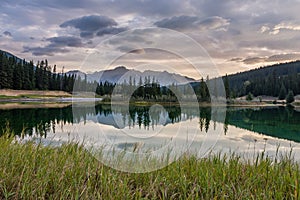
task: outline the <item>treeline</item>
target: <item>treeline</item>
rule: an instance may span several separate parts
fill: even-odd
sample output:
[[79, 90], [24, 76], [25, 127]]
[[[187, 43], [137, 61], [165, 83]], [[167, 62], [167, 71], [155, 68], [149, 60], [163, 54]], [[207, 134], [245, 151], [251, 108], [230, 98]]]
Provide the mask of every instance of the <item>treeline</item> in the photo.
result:
[[148, 101], [148, 100], [155, 101], [177, 101], [181, 98], [187, 97], [196, 94], [199, 101], [209, 101], [210, 97], [208, 89], [204, 80], [202, 79], [200, 83], [194, 89], [190, 84], [180, 85], [172, 84], [168, 86], [161, 86], [155, 77], [145, 77], [143, 81], [141, 77], [138, 82], [134, 78], [130, 78], [122, 83], [96, 82], [88, 82], [87, 77], [76, 76], [73, 74], [67, 74], [62, 71], [58, 73], [56, 65], [50, 66], [47, 60], [38, 61], [35, 65], [32, 61], [28, 62], [18, 58], [4, 51], [0, 51], [0, 89], [31, 90], [57, 90], [69, 92], [78, 92], [82, 91], [93, 92], [101, 96], [106, 96], [110, 97], [113, 93], [124, 97], [130, 95], [131, 95], [131, 101], [141, 100]]
[[[230, 92], [230, 96], [237, 97], [246, 95], [250, 93], [254, 95], [254, 96], [265, 95], [277, 97], [282, 97], [287, 95], [288, 91], [292, 91], [295, 95], [300, 93], [300, 61], [294, 61], [296, 62], [283, 63], [260, 68], [227, 76]], [[222, 78], [226, 79], [226, 75]]]
[[[20, 59], [6, 52], [0, 51], [0, 89], [31, 90], [59, 90], [68, 92], [81, 91], [94, 92], [99, 95], [104, 96], [118, 95], [124, 97], [130, 95], [132, 101], [140, 100], [163, 101], [177, 101], [184, 98], [187, 99], [193, 95], [197, 96], [198, 101], [203, 102], [210, 102], [212, 97], [218, 97], [218, 88], [216, 79], [202, 78], [199, 82], [195, 82], [190, 84], [180, 85], [172, 84], [168, 86], [161, 86], [159, 82], [153, 77], [145, 77], [143, 81], [141, 77], [138, 81], [131, 77], [122, 83], [96, 82], [88, 82], [86, 74], [84, 77], [77, 77], [73, 74], [67, 74], [62, 71], [57, 73], [56, 65], [53, 66], [49, 65], [47, 60], [38, 61], [36, 65], [32, 61], [28, 62]], [[300, 93], [300, 61], [286, 63], [273, 65], [222, 77], [226, 94], [226, 98], [234, 98], [251, 94], [255, 96], [265, 95], [277, 97], [280, 99], [285, 99], [289, 93], [291, 97]], [[211, 92], [207, 85], [210, 85]]]
[[[57, 74], [56, 70], [56, 65], [52, 66], [49, 65], [47, 60], [43, 60], [34, 65], [33, 61], [27, 62], [16, 57], [7, 54], [6, 52], [0, 51], [0, 89], [30, 90], [59, 90], [68, 92], [72, 92], [73, 90], [74, 83], [76, 79], [75, 75], [68, 75], [62, 72]], [[79, 80], [80, 84], [84, 88], [89, 87], [89, 83], [85, 80]]]
[[102, 83], [101, 81], [97, 88], [97, 94], [104, 95], [110, 95], [114, 92], [114, 95], [126, 98], [126, 97], [130, 96], [130, 101], [135, 101], [139, 100], [148, 101], [171, 101], [176, 102], [182, 99], [191, 99], [196, 96], [198, 101], [210, 101], [210, 94], [206, 82], [203, 78], [198, 84], [192, 84], [178, 85], [174, 83], [170, 85], [166, 86], [162, 86], [154, 77], [144, 77], [144, 81], [140, 76], [138, 83], [134, 78], [130, 77], [129, 76], [129, 80], [126, 80], [122, 83], [113, 84], [108, 82]]
[[177, 88], [174, 83], [170, 87], [161, 86], [155, 78], [155, 77], [149, 78], [151, 77], [145, 77], [143, 81], [141, 77], [140, 78], [138, 84], [135, 79], [130, 76], [128, 81], [126, 80], [122, 83], [118, 83], [100, 82], [96, 89], [96, 94], [103, 96], [111, 96], [112, 94], [121, 98], [125, 98], [130, 97], [130, 101], [142, 100], [145, 101], [151, 100], [152, 101], [162, 101], [166, 100], [171, 101], [178, 101], [174, 92]]

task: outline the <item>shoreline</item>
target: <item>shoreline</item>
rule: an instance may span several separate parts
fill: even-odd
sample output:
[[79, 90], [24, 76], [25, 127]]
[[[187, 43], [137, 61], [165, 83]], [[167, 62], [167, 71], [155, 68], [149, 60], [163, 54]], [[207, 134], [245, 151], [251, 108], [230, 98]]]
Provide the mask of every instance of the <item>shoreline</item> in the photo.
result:
[[[59, 108], [62, 104], [83, 103], [97, 103], [113, 105], [126, 105], [129, 103], [125, 101], [117, 101], [113, 102], [109, 101], [104, 101], [105, 97], [101, 98], [97, 97], [96, 98], [94, 93], [84, 93], [75, 95], [62, 91], [54, 91], [24, 90], [20, 90], [0, 89], [0, 109], [6, 104], [16, 105], [18, 107], [28, 107], [29, 104], [42, 107], [46, 107], [49, 105], [58, 105]], [[141, 106], [149, 106], [153, 105], [158, 104], [165, 106], [188, 106], [211, 107], [209, 106], [218, 107], [268, 107], [289, 106], [283, 102], [278, 102], [275, 104], [267, 98], [260, 101], [249, 101], [238, 99], [233, 100], [229, 100], [229, 102], [217, 102], [213, 103], [207, 102], [200, 102], [198, 103], [185, 101], [184, 99], [182, 103], [176, 102], [142, 101], [129, 102], [130, 105]], [[300, 102], [299, 100], [292, 103], [291, 105], [295, 107], [300, 107]], [[41, 104], [45, 104], [44, 106]]]
[[[92, 104], [96, 105], [100, 104], [105, 105], [128, 105], [128, 103], [129, 102], [124, 102], [120, 101], [111, 103], [112, 102], [102, 102], [100, 98], [85, 98], [87, 99], [81, 98], [73, 98], [63, 99], [54, 98], [50, 99], [25, 99], [25, 101], [22, 99], [12, 99], [6, 100], [0, 99], [0, 109], [15, 109], [38, 108], [61, 108], [73, 105], [74, 104], [78, 105], [83, 104]], [[168, 106], [176, 106], [193, 107], [197, 106], [202, 107], [226, 107], [230, 108], [239, 107], [247, 108], [272, 107], [286, 107], [289, 105], [283, 104], [275, 104], [262, 102], [258, 104], [249, 102], [251, 103], [244, 104], [246, 103], [223, 104], [219, 104], [203, 103], [201, 102], [197, 104], [193, 103], [192, 104], [187, 102], [181, 104], [177, 103], [159, 102], [131, 102], [129, 105], [135, 106], [151, 106], [155, 105]], [[300, 107], [299, 105], [293, 105], [293, 107], [298, 108]]]

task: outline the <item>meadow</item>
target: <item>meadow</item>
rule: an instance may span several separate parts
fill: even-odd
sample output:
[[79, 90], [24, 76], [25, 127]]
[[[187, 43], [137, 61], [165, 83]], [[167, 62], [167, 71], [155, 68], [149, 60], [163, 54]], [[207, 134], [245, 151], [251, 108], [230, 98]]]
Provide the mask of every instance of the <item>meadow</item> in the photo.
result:
[[275, 158], [270, 158], [263, 153], [259, 154], [252, 160], [245, 160], [240, 156], [233, 153], [229, 155], [219, 153], [199, 159], [192, 155], [184, 155], [177, 161], [162, 169], [148, 173], [128, 173], [117, 171], [102, 164], [87, 152], [83, 146], [75, 143], [67, 143], [59, 147], [45, 146], [31, 142], [21, 143], [15, 141], [8, 130], [0, 139], [0, 199], [299, 199], [299, 164], [293, 160], [292, 153], [285, 155], [279, 155]]

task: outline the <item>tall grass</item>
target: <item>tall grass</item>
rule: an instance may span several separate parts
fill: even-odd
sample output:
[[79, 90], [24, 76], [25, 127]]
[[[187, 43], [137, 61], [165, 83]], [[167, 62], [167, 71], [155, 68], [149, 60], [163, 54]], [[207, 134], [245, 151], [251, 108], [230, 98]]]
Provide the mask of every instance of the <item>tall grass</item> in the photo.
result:
[[260, 154], [255, 161], [246, 161], [237, 155], [212, 155], [206, 158], [198, 159], [193, 156], [185, 156], [172, 164], [160, 170], [149, 173], [133, 174], [117, 171], [105, 166], [92, 157], [83, 147], [77, 144], [65, 144], [60, 147], [47, 147], [28, 142], [24, 144], [14, 142], [13, 137], [7, 135], [0, 137], [0, 199], [299, 199], [299, 166], [289, 155], [279, 160], [272, 160]]

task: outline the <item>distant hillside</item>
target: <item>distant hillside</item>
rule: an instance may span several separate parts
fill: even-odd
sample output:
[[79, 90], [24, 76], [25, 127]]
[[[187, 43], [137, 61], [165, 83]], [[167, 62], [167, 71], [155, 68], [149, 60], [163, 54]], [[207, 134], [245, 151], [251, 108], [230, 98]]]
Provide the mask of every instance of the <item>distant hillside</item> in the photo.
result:
[[[0, 89], [28, 90], [60, 90], [68, 92], [72, 92], [76, 76], [68, 76], [65, 74], [57, 74], [54, 69], [52, 69], [47, 60], [42, 60], [35, 66], [32, 61], [28, 62], [15, 56], [12, 54], [5, 51], [0, 50]], [[89, 84], [81, 81], [81, 85], [86, 89], [89, 85]]]
[[[230, 75], [227, 76], [231, 93], [237, 96], [242, 96], [247, 94], [250, 92], [256, 96], [261, 95], [278, 96], [281, 90], [286, 93], [288, 90], [292, 90], [294, 94], [300, 94], [300, 75], [299, 77], [300, 69], [300, 61], [293, 61], [295, 62], [282, 63], [251, 70]], [[226, 76], [222, 77], [225, 81]]]
[[136, 84], [138, 84], [141, 78], [144, 83], [145, 78], [149, 78], [150, 76], [151, 81], [153, 78], [162, 85], [164, 86], [173, 84], [184, 84], [195, 81], [194, 79], [188, 77], [173, 73], [170, 73], [165, 71], [161, 72], [162, 71], [157, 71], [147, 70], [143, 72], [136, 70], [132, 69], [128, 69], [122, 66], [120, 66], [113, 69], [100, 71], [98, 72], [90, 73], [86, 74], [78, 70], [72, 71], [67, 72], [68, 75], [73, 75], [79, 76], [83, 79], [86, 75], [88, 81], [91, 82], [97, 81], [98, 82], [104, 82], [106, 81], [112, 83], [123, 83], [124, 81], [128, 82], [130, 79], [134, 82], [135, 80]]

